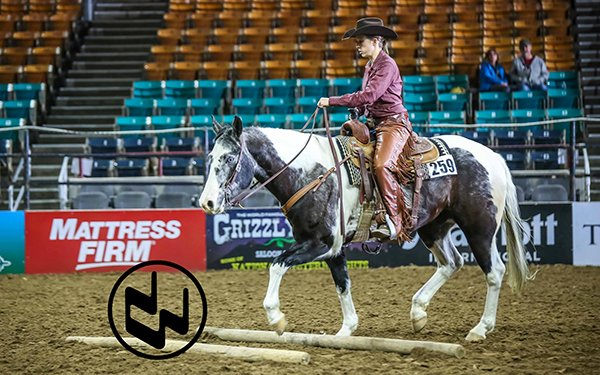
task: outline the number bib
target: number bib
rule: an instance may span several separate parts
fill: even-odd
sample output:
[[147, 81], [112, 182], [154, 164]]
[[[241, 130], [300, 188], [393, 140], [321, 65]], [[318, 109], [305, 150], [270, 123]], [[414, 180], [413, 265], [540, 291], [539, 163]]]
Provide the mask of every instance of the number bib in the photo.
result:
[[436, 161], [426, 164], [427, 170], [427, 178], [430, 179], [446, 176], [453, 175], [457, 175], [457, 171], [454, 159], [451, 154], [447, 154], [439, 157]]

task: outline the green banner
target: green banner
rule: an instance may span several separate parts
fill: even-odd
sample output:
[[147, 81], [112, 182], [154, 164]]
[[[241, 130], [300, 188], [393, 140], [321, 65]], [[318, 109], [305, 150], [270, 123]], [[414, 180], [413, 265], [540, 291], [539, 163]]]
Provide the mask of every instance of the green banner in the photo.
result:
[[25, 243], [24, 220], [24, 211], [11, 212], [9, 211], [0, 211], [0, 274], [23, 274], [25, 271]]

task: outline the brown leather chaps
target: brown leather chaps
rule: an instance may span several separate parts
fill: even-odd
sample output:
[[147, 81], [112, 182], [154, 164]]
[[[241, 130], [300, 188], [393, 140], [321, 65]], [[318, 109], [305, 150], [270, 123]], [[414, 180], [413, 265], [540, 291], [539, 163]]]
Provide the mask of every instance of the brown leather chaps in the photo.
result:
[[399, 185], [409, 182], [410, 168], [406, 162], [410, 156], [416, 139], [416, 134], [412, 132], [412, 126], [406, 112], [397, 115], [374, 120], [377, 138], [374, 163], [375, 175], [381, 195], [389, 216], [395, 227], [397, 236], [399, 242], [409, 240], [409, 236], [412, 231], [412, 220], [404, 199], [403, 192]]

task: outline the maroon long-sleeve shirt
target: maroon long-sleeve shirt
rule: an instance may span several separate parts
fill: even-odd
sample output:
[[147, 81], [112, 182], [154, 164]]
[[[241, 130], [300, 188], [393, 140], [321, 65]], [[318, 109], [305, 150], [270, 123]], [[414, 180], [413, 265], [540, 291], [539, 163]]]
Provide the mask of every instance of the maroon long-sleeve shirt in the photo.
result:
[[403, 104], [402, 97], [402, 80], [396, 62], [382, 50], [373, 63], [367, 63], [362, 83], [362, 90], [355, 93], [348, 94], [341, 96], [329, 98], [329, 105], [334, 106], [356, 107], [359, 115], [372, 118], [377, 118], [395, 115], [407, 111]]

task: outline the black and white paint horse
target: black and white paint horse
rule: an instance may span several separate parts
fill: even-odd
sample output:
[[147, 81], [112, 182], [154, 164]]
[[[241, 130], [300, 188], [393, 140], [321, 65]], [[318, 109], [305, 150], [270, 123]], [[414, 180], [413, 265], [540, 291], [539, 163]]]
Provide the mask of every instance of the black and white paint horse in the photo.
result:
[[[424, 181], [417, 228], [420, 238], [433, 254], [437, 262], [437, 270], [427, 283], [421, 287], [412, 299], [411, 320], [415, 332], [421, 331], [427, 321], [426, 310], [432, 298], [453, 273], [462, 267], [463, 259], [450, 239], [450, 229], [456, 224], [462, 229], [487, 282], [487, 297], [482, 318], [466, 337], [469, 342], [482, 340], [494, 329], [499, 295], [505, 269], [496, 245], [496, 235], [503, 220], [506, 228], [508, 259], [508, 284], [518, 293], [529, 276], [522, 239], [522, 229], [516, 192], [509, 170], [501, 157], [486, 147], [462, 137], [449, 135], [440, 137], [447, 143], [454, 158], [458, 174]], [[335, 174], [330, 176], [316, 192], [307, 194], [287, 214], [296, 243], [275, 259], [271, 265], [268, 289], [263, 303], [269, 323], [281, 334], [286, 327], [286, 318], [280, 310], [279, 291], [281, 279], [290, 267], [314, 261], [325, 261], [331, 269], [343, 312], [343, 324], [337, 335], [350, 335], [357, 329], [358, 319], [350, 292], [350, 282], [342, 245], [351, 239], [341, 237], [337, 180]], [[209, 155], [209, 173], [199, 203], [208, 214], [218, 214], [226, 209], [228, 200], [250, 186], [254, 179], [264, 182], [298, 154], [310, 135], [291, 130], [251, 127], [243, 128], [241, 120], [236, 117], [231, 126], [213, 122], [216, 139], [214, 148]], [[265, 187], [283, 204], [297, 191], [330, 169], [335, 163], [326, 137], [313, 136], [306, 148], [290, 167]], [[346, 231], [350, 236], [355, 229], [360, 211], [359, 188], [349, 185], [346, 173], [342, 177]], [[405, 188], [407, 196], [412, 193], [410, 188]]]

